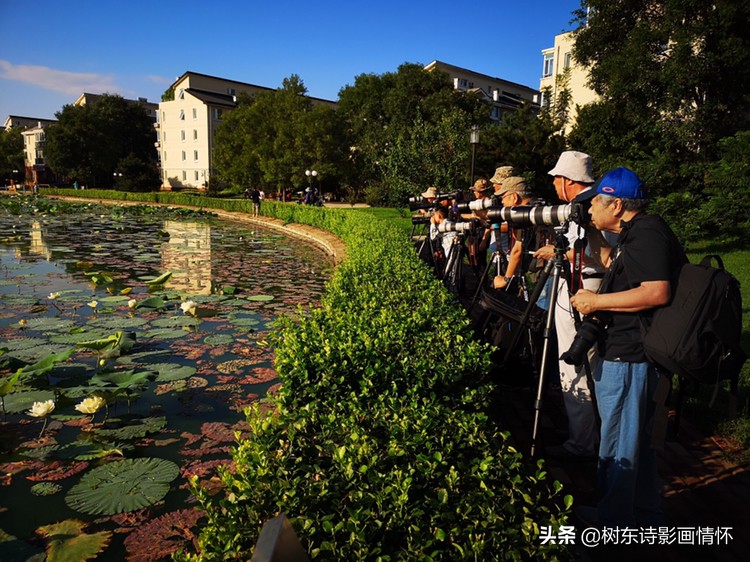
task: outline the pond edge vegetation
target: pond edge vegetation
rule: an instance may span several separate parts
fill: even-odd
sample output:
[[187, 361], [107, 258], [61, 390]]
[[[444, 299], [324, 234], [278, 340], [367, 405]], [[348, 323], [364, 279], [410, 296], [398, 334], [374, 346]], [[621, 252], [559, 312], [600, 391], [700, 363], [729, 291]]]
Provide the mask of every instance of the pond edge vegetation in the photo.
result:
[[[239, 441], [232, 454], [233, 464], [220, 470], [223, 490], [192, 478], [191, 490], [203, 512], [195, 552], [177, 552], [176, 560], [216, 560], [247, 559], [265, 522], [282, 512], [289, 518], [305, 549], [313, 559], [362, 560], [420, 560], [569, 558], [564, 546], [540, 542], [540, 527], [551, 527], [554, 535], [568, 520], [573, 500], [558, 481], [551, 481], [541, 460], [532, 465], [509, 444], [509, 435], [496, 426], [491, 416], [494, 384], [490, 377], [490, 348], [474, 339], [467, 315], [418, 257], [401, 227], [359, 211], [308, 207], [265, 201], [262, 216], [322, 229], [342, 238], [348, 257], [337, 266], [319, 305], [278, 320], [268, 341], [275, 348], [276, 367], [282, 386], [278, 394], [245, 410], [253, 437]], [[85, 198], [171, 204], [250, 214], [250, 201], [216, 199], [169, 193], [133, 193], [93, 190], [85, 192]], [[49, 190], [50, 195], [71, 196], [70, 191]]]

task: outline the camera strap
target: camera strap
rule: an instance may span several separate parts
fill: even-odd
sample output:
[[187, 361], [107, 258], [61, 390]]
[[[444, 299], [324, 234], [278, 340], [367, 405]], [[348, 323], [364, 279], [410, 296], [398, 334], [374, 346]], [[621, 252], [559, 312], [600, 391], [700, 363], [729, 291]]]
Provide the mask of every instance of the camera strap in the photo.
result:
[[582, 273], [584, 261], [585, 251], [587, 244], [586, 238], [579, 238], [574, 242], [573, 249], [573, 259], [571, 265], [570, 293], [574, 295], [583, 287], [583, 277]]

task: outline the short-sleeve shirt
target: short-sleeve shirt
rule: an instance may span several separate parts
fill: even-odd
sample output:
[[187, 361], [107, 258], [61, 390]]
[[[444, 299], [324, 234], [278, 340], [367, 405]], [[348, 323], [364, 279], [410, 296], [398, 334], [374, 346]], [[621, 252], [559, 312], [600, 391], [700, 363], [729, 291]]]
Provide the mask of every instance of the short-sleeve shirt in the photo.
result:
[[[678, 240], [670, 228], [660, 217], [640, 213], [629, 222], [623, 222], [616, 249], [611, 280], [603, 291], [609, 293], [620, 292], [636, 287], [645, 282], [656, 281], [669, 281], [673, 289], [681, 266], [688, 261]], [[634, 313], [616, 312], [605, 313], [609, 316], [606, 333], [600, 345], [599, 352], [604, 359], [611, 361], [644, 362], [646, 358], [642, 347], [642, 323], [649, 323], [654, 309]]]

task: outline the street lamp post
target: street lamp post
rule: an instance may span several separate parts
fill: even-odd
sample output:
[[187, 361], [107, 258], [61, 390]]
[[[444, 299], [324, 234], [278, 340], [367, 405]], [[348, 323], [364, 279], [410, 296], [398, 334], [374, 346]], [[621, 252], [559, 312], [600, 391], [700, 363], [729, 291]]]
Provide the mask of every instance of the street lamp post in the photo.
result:
[[312, 178], [316, 177], [318, 173], [316, 170], [307, 169], [305, 172], [306, 177], [307, 175], [308, 181], [309, 197], [305, 197], [305, 201], [312, 203], [314, 199], [312, 191]]
[[479, 126], [475, 124], [476, 125], [472, 125], [470, 132], [470, 143], [472, 148], [471, 157], [471, 178], [470, 185], [474, 186], [475, 170], [476, 152], [476, 148], [479, 143]]
[[116, 187], [118, 183], [118, 178], [122, 178], [123, 174], [118, 172], [114, 172], [113, 175], [114, 180], [113, 181], [113, 186]]

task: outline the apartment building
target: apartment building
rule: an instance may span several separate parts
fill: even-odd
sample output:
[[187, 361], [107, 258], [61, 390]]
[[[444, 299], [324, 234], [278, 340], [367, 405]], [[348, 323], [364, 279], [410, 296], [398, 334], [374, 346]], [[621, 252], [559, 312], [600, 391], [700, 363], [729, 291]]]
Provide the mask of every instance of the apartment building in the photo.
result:
[[[588, 87], [588, 70], [577, 65], [573, 59], [572, 54], [574, 43], [574, 32], [570, 31], [555, 36], [553, 47], [542, 50], [543, 64], [543, 70], [540, 82], [540, 90], [542, 94], [541, 105], [550, 105], [562, 87], [567, 87], [571, 96], [570, 111], [565, 129], [568, 133], [577, 119], [577, 107], [582, 106], [597, 100], [597, 94]], [[548, 87], [549, 93], [545, 93]]]
[[539, 107], [539, 91], [526, 86], [435, 60], [425, 66], [425, 70], [430, 71], [438, 70], [447, 73], [453, 82], [454, 89], [463, 91], [479, 93], [491, 106], [491, 119], [499, 122], [506, 113], [518, 110], [525, 102]]
[[45, 141], [44, 128], [57, 122], [56, 120], [10, 115], [5, 119], [4, 126], [5, 131], [15, 128], [23, 129], [22, 134], [24, 145], [24, 170], [19, 172], [17, 177], [13, 178], [14, 182], [32, 185], [36, 183], [52, 183], [55, 179], [54, 174], [47, 168], [44, 158], [44, 149]]
[[[206, 188], [214, 170], [213, 163], [214, 134], [225, 112], [233, 110], [237, 104], [237, 95], [242, 92], [252, 94], [275, 89], [188, 71], [178, 78], [170, 87], [174, 92], [174, 100], [160, 102], [157, 124], [157, 147], [161, 169], [161, 188], [165, 190], [184, 188]], [[335, 106], [335, 102], [311, 97], [314, 102]]]

